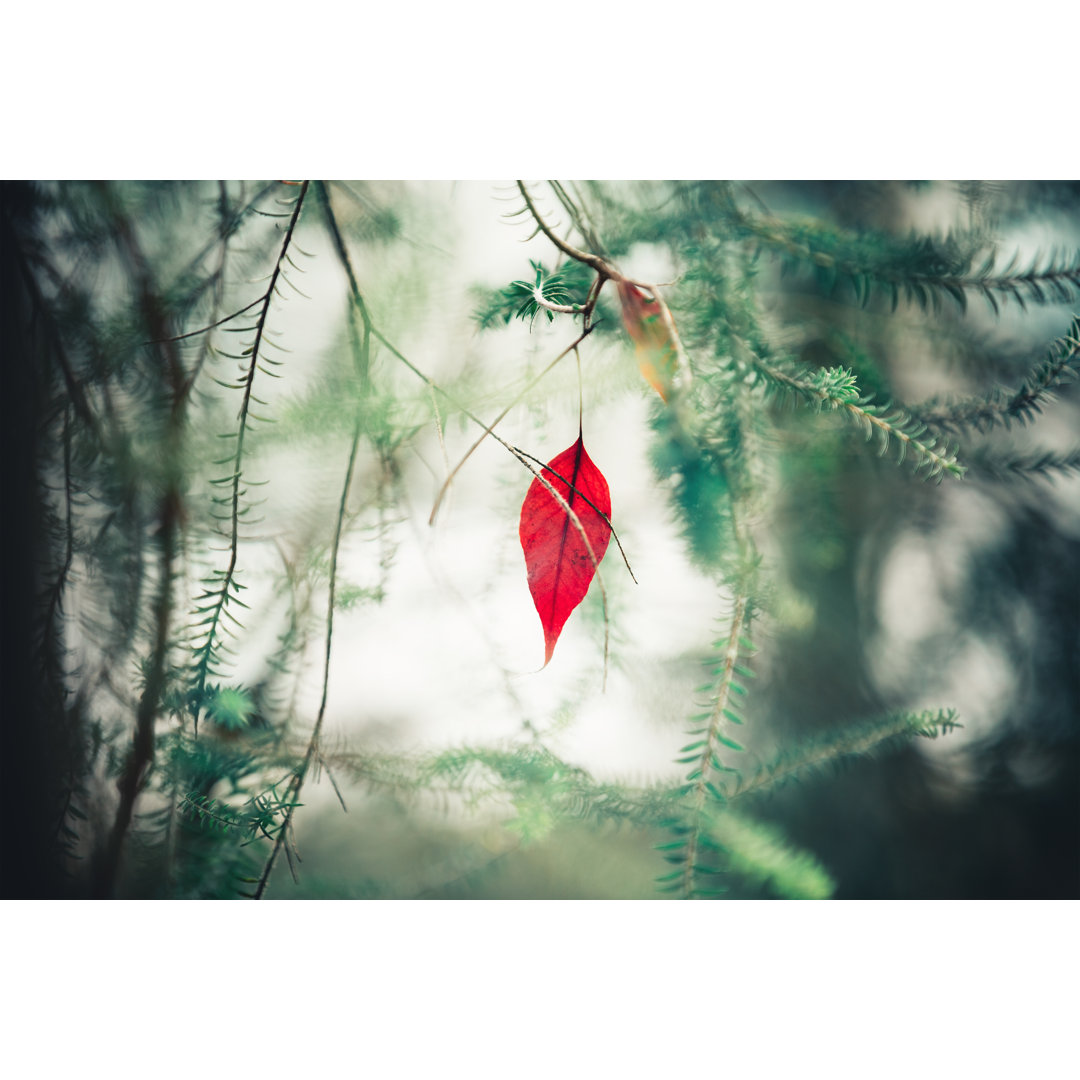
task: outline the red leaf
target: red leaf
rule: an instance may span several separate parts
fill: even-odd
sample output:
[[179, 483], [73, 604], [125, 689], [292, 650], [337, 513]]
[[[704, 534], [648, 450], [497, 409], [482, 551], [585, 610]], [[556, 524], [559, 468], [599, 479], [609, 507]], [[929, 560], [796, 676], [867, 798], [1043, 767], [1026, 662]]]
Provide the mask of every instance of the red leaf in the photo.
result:
[[[562, 629], [572, 611], [584, 598], [610, 540], [610, 495], [607, 481], [586, 452], [579, 433], [578, 441], [545, 465], [540, 475], [562, 499], [561, 504], [538, 478], [534, 478], [522, 506], [519, 533], [527, 567], [529, 587], [544, 630], [545, 642], [545, 667], [550, 660]], [[573, 510], [580, 524], [580, 529], [566, 509]], [[581, 532], [588, 538], [591, 555]]]
[[638, 362], [643, 375], [666, 402], [669, 398], [678, 368], [679, 356], [677, 342], [663, 317], [660, 305], [655, 299], [650, 299], [630, 282], [618, 281], [617, 287], [622, 307], [623, 320], [629, 335], [635, 343]]

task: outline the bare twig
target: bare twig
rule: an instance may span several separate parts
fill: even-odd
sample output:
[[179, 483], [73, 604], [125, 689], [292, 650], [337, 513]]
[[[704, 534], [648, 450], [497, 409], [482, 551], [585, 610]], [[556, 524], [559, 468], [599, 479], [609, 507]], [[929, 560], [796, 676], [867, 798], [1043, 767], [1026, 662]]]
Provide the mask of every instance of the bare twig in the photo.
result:
[[[542, 371], [529, 382], [489, 425], [483, 425], [484, 431], [472, 445], [447, 477], [439, 491], [429, 517], [429, 525], [433, 525], [443, 500], [450, 485], [460, 470], [487, 436], [492, 434], [494, 429], [509, 413], [546, 375], [587, 337], [593, 328], [587, 325], [576, 340], [562, 352]], [[435, 390], [434, 383], [429, 383]]]

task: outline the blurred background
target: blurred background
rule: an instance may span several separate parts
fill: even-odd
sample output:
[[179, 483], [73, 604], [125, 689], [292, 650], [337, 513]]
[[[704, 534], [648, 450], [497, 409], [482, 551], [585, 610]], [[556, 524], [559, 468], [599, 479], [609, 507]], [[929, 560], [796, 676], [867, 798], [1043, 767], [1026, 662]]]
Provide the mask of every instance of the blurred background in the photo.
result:
[[[298, 203], [295, 185], [234, 183], [5, 184], [3, 256], [10, 482], [6, 600], [5, 798], [27, 827], [4, 842], [5, 894], [86, 896], [99, 850], [108, 847], [140, 697], [153, 677], [165, 521], [177, 532], [154, 761], [124, 844], [117, 896], [236, 896], [240, 864], [208, 854], [213, 820], [182, 802], [196, 788], [227, 837], [251, 796], [287, 779], [320, 712], [331, 547], [358, 409], [365, 417], [343, 519], [320, 755], [303, 786], [288, 855], [275, 864], [266, 895], [276, 898], [653, 898], [664, 830], [656, 823], [555, 812], [543, 793], [574, 767], [614, 792], [654, 792], [686, 775], [676, 759], [733, 604], [723, 578], [689, 550], [686, 517], [656, 459], [666, 407], [642, 380], [609, 283], [589, 339], [533, 387], [529, 385], [578, 335], [572, 316], [518, 318], [510, 283], [565, 264], [546, 236], [536, 235], [512, 183], [341, 182], [324, 187], [373, 325], [369, 394], [359, 393], [349, 311], [350, 279], [313, 189], [297, 218], [286, 274], [263, 319], [275, 366], [256, 371], [244, 434], [244, 505], [235, 570], [244, 601], [214, 685], [239, 691], [235, 709], [204, 713], [200, 747], [234, 769], [193, 787], [188, 688], [200, 595], [229, 562], [230, 505], [214, 501], [230, 471], [243, 383], [252, 317], [194, 334], [261, 296]], [[757, 622], [740, 770], [865, 717], [953, 707], [963, 728], [829, 768], [753, 800], [753, 818], [817, 860], [837, 898], [1076, 898], [1080, 886], [1080, 403], [1065, 381], [1026, 422], [942, 424], [969, 472], [934, 484], [882, 455], [838, 415], [767, 402], [764, 496], [753, 526], [770, 585]], [[861, 293], [769, 249], [753, 253], [750, 296], [772, 342], [809, 370], [851, 366], [862, 390], [931, 418], [957, 400], [1015, 391], [1066, 333], [1079, 306], [1080, 185], [1055, 183], [753, 182], [721, 188], [737, 212], [809, 224], [812, 236], [965, 238], [1000, 253], [995, 270], [1061, 264], [1060, 287], [990, 303], [976, 290], [961, 304]], [[584, 444], [610, 484], [613, 520], [638, 584], [611, 547], [603, 563], [610, 651], [605, 683], [605, 623], [596, 587], [569, 620], [548, 667], [518, 539], [518, 516], [531, 476], [500, 443], [486, 439], [458, 473], [433, 525], [428, 520], [443, 482], [480, 433], [459, 406], [488, 423], [512, 404], [497, 432], [544, 462], [576, 440], [580, 397]], [[717, 362], [699, 289], [703, 273], [727, 274], [708, 245], [754, 246], [712, 214], [708, 185], [606, 183], [577, 188], [615, 263], [636, 280], [661, 282], [695, 370]], [[452, 755], [477, 748], [532, 760], [536, 774], [452, 766]], [[730, 896], [777, 896], [775, 879], [732, 876]], [[570, 236], [572, 222], [551, 190], [537, 188], [538, 206]], [[243, 841], [255, 879], [274, 832]]]

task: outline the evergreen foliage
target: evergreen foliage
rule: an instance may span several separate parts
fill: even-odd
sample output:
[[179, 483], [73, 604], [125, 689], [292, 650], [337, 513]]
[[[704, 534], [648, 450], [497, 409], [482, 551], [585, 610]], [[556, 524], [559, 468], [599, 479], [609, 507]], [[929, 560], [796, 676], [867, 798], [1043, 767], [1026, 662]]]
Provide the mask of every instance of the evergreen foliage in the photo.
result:
[[[600, 849], [622, 834], [652, 853], [637, 896], [826, 898], [838, 892], [836, 873], [770, 816], [762, 796], [797, 778], [828, 787], [839, 765], [959, 729], [956, 710], [888, 703], [872, 718], [839, 711], [825, 730], [787, 734], [769, 751], [770, 682], [798, 608], [784, 551], [842, 547], [817, 516], [791, 530], [784, 524], [792, 474], [855, 475], [871, 490], [890, 464], [905, 466], [897, 483], [927, 478], [926, 506], [950, 485], [1059, 477], [1080, 471], [1080, 451], [994, 441], [1034, 421], [1077, 378], [1080, 322], [1076, 316], [1037, 367], [1009, 360], [1011, 379], [970, 396], [905, 401], [883, 359], [899, 319], [953, 330], [982, 298], [986, 313], [1080, 305], [1080, 250], [1027, 257], [999, 250], [987, 219], [943, 235], [900, 235], [767, 208], [757, 192], [733, 183], [521, 184], [507, 192], [510, 217], [546, 247], [500, 288], [461, 282], [473, 341], [436, 351], [418, 330], [441, 301], [434, 253], [448, 240], [436, 199], [381, 184], [294, 182], [29, 184], [6, 191], [3, 224], [12, 317], [5, 332], [26, 388], [28, 505], [34, 511], [33, 710], [53, 749], [33, 752], [36, 878], [24, 887], [47, 895], [204, 898], [281, 896], [319, 870], [296, 842], [314, 781], [323, 778], [364, 836], [378, 835], [392, 810], [420, 835], [438, 813], [464, 835], [495, 820], [505, 841], [478, 868], [554, 844], [576, 828]], [[439, 446], [431, 521], [462, 475], [495, 468], [478, 450], [490, 439], [509, 467], [490, 501], [509, 516], [544, 459], [516, 418], [556, 399], [584, 400], [584, 421], [652, 391], [629, 377], [617, 284], [644, 289], [673, 345], [681, 375], [665, 401], [653, 396], [641, 434], [655, 474], [643, 482], [665, 495], [690, 568], [719, 595], [720, 633], [698, 652], [706, 676], [681, 675], [682, 730], [645, 783], [606, 775], [555, 748], [582, 705], [576, 692], [544, 721], [522, 706], [520, 738], [411, 749], [329, 732], [328, 704], [344, 671], [342, 628], [394, 601], [398, 558], [421, 547], [400, 525], [417, 520], [416, 458]], [[603, 623], [605, 675], [610, 625], [615, 670], [626, 662], [627, 579], [611, 559], [581, 618]], [[555, 359], [501, 352], [519, 320]], [[391, 872], [368, 879], [364, 895], [419, 895]], [[635, 279], [632, 264], [672, 267], [669, 284]], [[841, 331], [814, 304], [855, 313]], [[501, 349], [495, 379], [479, 360], [485, 347]], [[635, 542], [614, 536], [629, 571]]]

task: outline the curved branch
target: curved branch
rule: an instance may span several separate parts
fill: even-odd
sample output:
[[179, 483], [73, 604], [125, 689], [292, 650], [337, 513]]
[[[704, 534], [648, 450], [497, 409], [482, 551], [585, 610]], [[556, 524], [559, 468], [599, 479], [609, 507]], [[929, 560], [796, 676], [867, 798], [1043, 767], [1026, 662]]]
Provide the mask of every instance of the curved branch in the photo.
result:
[[518, 180], [516, 184], [525, 201], [527, 208], [540, 230], [558, 249], [571, 258], [591, 267], [600, 275], [622, 281], [622, 276], [612, 269], [606, 261], [600, 257], [579, 250], [560, 238], [547, 224], [540, 214], [522, 181]]
[[[429, 525], [434, 525], [439, 509], [453, 479], [483, 441], [508, 414], [553, 368], [582, 342], [592, 332], [593, 326], [586, 326], [576, 340], [561, 353], [520, 392], [489, 425], [484, 426], [484, 431], [470, 447], [462, 458], [446, 478], [438, 493], [429, 517]], [[433, 382], [431, 388], [435, 389]]]

